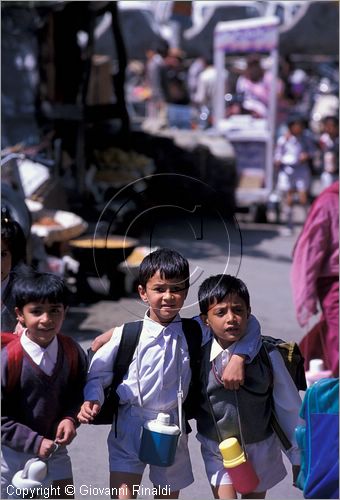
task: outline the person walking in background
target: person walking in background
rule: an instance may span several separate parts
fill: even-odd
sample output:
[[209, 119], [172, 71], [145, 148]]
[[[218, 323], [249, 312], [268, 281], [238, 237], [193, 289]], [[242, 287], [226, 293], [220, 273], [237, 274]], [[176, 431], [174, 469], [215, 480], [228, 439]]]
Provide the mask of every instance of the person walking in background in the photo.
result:
[[167, 106], [167, 112], [168, 126], [183, 129], [191, 129], [191, 117], [190, 98], [187, 83], [187, 70], [184, 59], [184, 52], [178, 48], [170, 48], [164, 62], [162, 69], [162, 86]]
[[323, 359], [326, 369], [331, 369], [334, 376], [339, 376], [339, 181], [336, 181], [319, 195], [312, 205], [305, 223], [294, 248], [291, 275], [291, 283], [297, 320], [302, 327], [307, 326], [310, 319], [317, 313], [320, 306], [322, 314], [319, 321], [307, 334], [300, 343], [300, 347], [305, 359], [306, 369], [308, 369], [310, 359], [317, 358]]
[[287, 123], [288, 129], [285, 133], [278, 138], [274, 154], [274, 164], [278, 172], [277, 190], [283, 193], [287, 222], [287, 234], [292, 234], [293, 230], [293, 214], [294, 194], [298, 193], [300, 203], [307, 213], [308, 200], [311, 181], [311, 169], [310, 164], [317, 148], [305, 130], [305, 124], [302, 117], [292, 115]]
[[198, 294], [202, 318], [213, 332], [213, 337], [203, 348], [201, 371], [201, 379], [202, 383], [200, 408], [196, 417], [197, 423], [197, 437], [201, 444], [201, 449], [207, 475], [215, 498], [225, 499], [237, 497], [231, 478], [223, 464], [222, 456], [219, 450], [219, 442], [232, 437], [237, 438], [253, 467], [259, 480], [257, 487], [242, 498], [265, 498], [266, 490], [280, 482], [286, 476], [286, 470], [282, 460], [281, 444], [271, 425], [271, 414], [273, 408], [281, 428], [292, 445], [286, 453], [293, 466], [293, 479], [294, 483], [299, 471], [300, 457], [295, 438], [295, 428], [298, 422], [301, 400], [297, 389], [285, 365], [280, 353], [276, 350], [267, 348], [267, 353], [263, 354], [263, 345], [252, 352], [252, 360], [245, 365], [245, 381], [238, 391], [226, 391], [223, 386], [221, 376], [233, 353], [236, 346], [244, 336], [251, 311], [249, 293], [245, 284], [238, 278], [228, 275], [216, 275], [208, 278], [201, 284]]
[[165, 114], [165, 98], [162, 83], [162, 69], [164, 65], [164, 59], [168, 52], [168, 43], [165, 41], [160, 41], [153, 44], [146, 52], [145, 81], [150, 90], [150, 97], [147, 104], [147, 114], [148, 118], [160, 118], [163, 111]]
[[4, 332], [14, 332], [18, 321], [14, 310], [15, 306], [11, 291], [14, 280], [16, 276], [29, 269], [26, 265], [26, 239], [23, 231], [19, 223], [11, 218], [7, 209], [3, 207], [1, 213], [1, 330]]
[[[81, 347], [69, 337], [60, 335], [67, 304], [67, 288], [62, 278], [48, 273], [35, 273], [28, 276], [18, 277], [14, 283], [12, 291], [16, 314], [24, 329], [20, 336], [15, 336], [8, 346], [3, 348], [1, 353], [2, 377], [1, 458], [1, 478], [2, 498], [11, 498], [8, 488], [15, 473], [24, 468], [27, 461], [32, 458], [48, 459], [48, 472], [53, 486], [60, 494], [53, 498], [74, 498], [69, 493], [73, 484], [71, 463], [66, 447], [75, 438], [77, 423], [76, 419], [82, 400], [82, 393], [86, 375], [86, 357]], [[13, 361], [13, 351], [16, 357]]]
[[187, 78], [187, 86], [189, 94], [190, 100], [192, 102], [194, 102], [195, 95], [197, 90], [198, 79], [201, 72], [205, 69], [206, 65], [206, 61], [203, 56], [199, 56], [191, 63], [188, 69]]
[[[213, 58], [203, 57], [204, 67], [197, 78], [197, 88], [192, 100], [198, 111], [199, 116], [206, 114], [206, 128], [211, 127], [212, 125], [212, 121], [213, 105], [217, 89], [217, 71], [213, 63]], [[223, 78], [225, 85], [224, 91], [227, 92], [228, 80], [228, 72], [225, 68], [224, 71], [220, 78]]]
[[[260, 57], [256, 54], [251, 54], [247, 60], [247, 66], [243, 74], [238, 77], [236, 84], [236, 93], [243, 95], [242, 108], [256, 118], [267, 118], [269, 102], [269, 97], [271, 93], [271, 88], [274, 83], [273, 81], [271, 72], [263, 70]], [[277, 79], [276, 83], [277, 87], [277, 95], [282, 94], [283, 86], [281, 80]]]
[[329, 186], [339, 178], [339, 121], [337, 116], [328, 116], [322, 119], [322, 123], [323, 129], [319, 139], [319, 143], [322, 155], [322, 166], [323, 170], [321, 174], [321, 182], [323, 187], [325, 188]]

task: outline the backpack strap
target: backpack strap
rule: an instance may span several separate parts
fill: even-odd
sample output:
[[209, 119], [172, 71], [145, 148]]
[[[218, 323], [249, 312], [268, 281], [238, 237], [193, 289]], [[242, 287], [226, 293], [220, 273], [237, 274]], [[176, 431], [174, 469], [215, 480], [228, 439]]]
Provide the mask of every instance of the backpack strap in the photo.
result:
[[185, 335], [188, 346], [189, 353], [190, 359], [190, 366], [193, 373], [200, 367], [201, 356], [202, 332], [201, 328], [199, 324], [196, 320], [187, 318], [182, 318], [182, 326], [184, 335]]
[[78, 350], [76, 346], [71, 338], [65, 335], [57, 334], [57, 337], [60, 343], [67, 360], [70, 367], [70, 376], [71, 380], [76, 379], [78, 369], [79, 355]]
[[[10, 392], [14, 389], [20, 378], [22, 366], [23, 356], [23, 349], [20, 340], [20, 336], [15, 335], [13, 334], [1, 334], [1, 342], [3, 345], [3, 340], [8, 343], [5, 343], [7, 351], [8, 363], [8, 378], [7, 385], [6, 389]], [[11, 338], [7, 337], [10, 335], [13, 337]]]
[[[122, 381], [129, 368], [131, 362], [142, 331], [143, 321], [124, 323], [122, 335], [113, 369], [113, 378], [111, 386], [114, 392], [117, 388]], [[117, 435], [118, 405], [117, 403], [115, 414], [115, 434], [117, 438]]]
[[[271, 404], [271, 410], [270, 423], [272, 428], [278, 437], [285, 450], [289, 450], [292, 446], [290, 441], [281, 426], [278, 420], [274, 410], [272, 391], [270, 397], [271, 401], [270, 406]], [[272, 381], [271, 384], [273, 387], [273, 369], [271, 360], [266, 346], [262, 340], [262, 345], [260, 349], [259, 353], [261, 360], [269, 369], [271, 373], [271, 377]]]
[[187, 421], [188, 420], [195, 417], [196, 412], [199, 403], [201, 382], [200, 380], [202, 353], [202, 331], [200, 325], [196, 320], [187, 318], [182, 318], [182, 328], [187, 342], [190, 361], [190, 366], [192, 374], [188, 394], [184, 402], [184, 407], [186, 419], [187, 431], [190, 432], [190, 427]]

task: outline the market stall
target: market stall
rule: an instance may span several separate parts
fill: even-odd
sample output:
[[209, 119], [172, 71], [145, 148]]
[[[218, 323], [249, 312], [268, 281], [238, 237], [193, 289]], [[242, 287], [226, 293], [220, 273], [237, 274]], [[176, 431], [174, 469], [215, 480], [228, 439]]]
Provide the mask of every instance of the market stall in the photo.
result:
[[275, 125], [276, 101], [276, 85], [271, 85], [267, 116], [263, 118], [255, 118], [250, 115], [236, 115], [229, 118], [225, 118], [225, 84], [223, 76], [226, 56], [235, 55], [261, 54], [269, 58], [272, 82], [276, 82], [278, 69], [278, 31], [279, 19], [274, 17], [259, 18], [228, 22], [221, 22], [216, 25], [214, 36], [214, 64], [218, 74], [217, 83], [217, 89], [214, 102], [214, 128], [225, 136], [232, 144], [235, 150], [236, 162], [239, 179], [238, 187], [236, 191], [236, 201], [238, 207], [249, 207], [255, 204], [259, 210], [264, 207], [273, 188], [274, 175], [273, 164], [273, 148]]

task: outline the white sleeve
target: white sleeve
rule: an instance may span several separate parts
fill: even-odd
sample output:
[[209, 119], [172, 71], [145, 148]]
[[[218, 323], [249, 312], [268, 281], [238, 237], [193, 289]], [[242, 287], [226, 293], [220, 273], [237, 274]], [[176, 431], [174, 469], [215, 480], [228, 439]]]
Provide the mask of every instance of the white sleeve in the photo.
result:
[[299, 415], [302, 402], [298, 391], [287, 369], [280, 353], [274, 349], [269, 354], [273, 369], [273, 393], [274, 407], [277, 418], [282, 429], [285, 433], [292, 444], [292, 448], [289, 451], [283, 450], [293, 465], [300, 465], [300, 453], [295, 436], [295, 429], [301, 422]]
[[[255, 316], [250, 315], [247, 326], [246, 332], [243, 338], [236, 342], [234, 347], [233, 354], [241, 354], [246, 356], [246, 363], [250, 363], [256, 355], [261, 347], [262, 344], [261, 339], [261, 328], [259, 323]], [[201, 327], [202, 333], [202, 346], [203, 346], [210, 341], [213, 335], [210, 329], [202, 320], [200, 316], [196, 316], [192, 318], [197, 321]]]
[[235, 346], [233, 354], [241, 354], [246, 356], [246, 363], [251, 363], [254, 358], [257, 354], [260, 349], [262, 344], [261, 335], [261, 326], [256, 317], [251, 314], [248, 320], [246, 332], [244, 336], [239, 340], [235, 342]]
[[201, 318], [200, 315], [198, 315], [191, 318], [198, 322], [201, 328], [202, 332], [202, 343], [201, 345], [203, 346], [208, 342], [210, 341], [212, 337], [212, 333], [209, 326], [206, 325]]
[[86, 384], [84, 390], [84, 399], [87, 401], [93, 401], [98, 400], [102, 406], [104, 399], [104, 388], [109, 386], [111, 384], [113, 376], [113, 368], [114, 362], [122, 336], [123, 326], [114, 328], [111, 338], [107, 343], [100, 347], [93, 357], [88, 371]]

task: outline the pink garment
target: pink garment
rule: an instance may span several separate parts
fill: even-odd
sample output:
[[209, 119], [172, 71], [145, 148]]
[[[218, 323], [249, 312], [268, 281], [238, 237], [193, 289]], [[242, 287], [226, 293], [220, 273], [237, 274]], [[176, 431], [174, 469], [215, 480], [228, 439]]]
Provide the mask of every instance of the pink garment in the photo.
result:
[[[267, 116], [270, 94], [273, 83], [272, 74], [269, 72], [265, 72], [263, 78], [258, 81], [252, 81], [245, 76], [240, 75], [236, 83], [236, 92], [243, 94], [244, 98], [243, 107], [248, 110], [257, 112], [259, 116], [263, 117]], [[283, 89], [281, 80], [277, 79], [276, 83], [277, 89], [277, 95], [280, 95]]]
[[317, 305], [319, 300], [318, 283], [319, 278], [339, 278], [339, 182], [337, 181], [321, 193], [312, 205], [301, 233], [295, 246], [291, 274], [291, 283], [297, 318], [301, 326], [305, 326], [313, 315], [317, 313]]
[[314, 357], [319, 357], [323, 359], [327, 369], [331, 369], [334, 376], [338, 376], [339, 370], [339, 348], [338, 344], [339, 334], [339, 180], [321, 193], [312, 205], [304, 226], [294, 249], [291, 276], [292, 289], [297, 318], [301, 326], [305, 326], [310, 318], [318, 311], [317, 306], [321, 306], [322, 316], [319, 322], [304, 338], [300, 345], [307, 364]]

